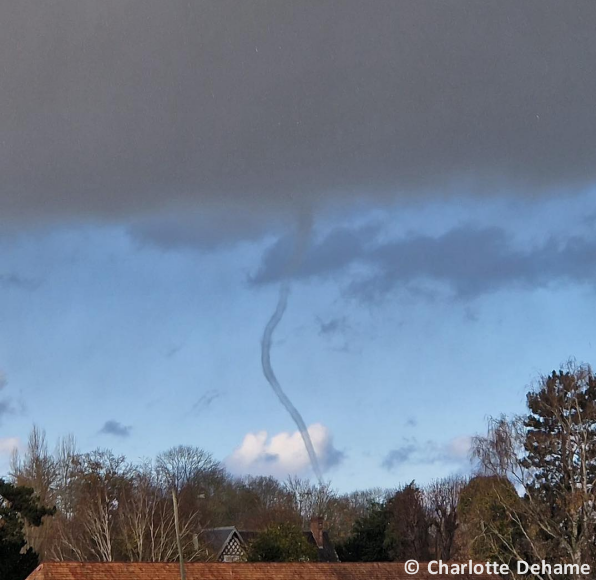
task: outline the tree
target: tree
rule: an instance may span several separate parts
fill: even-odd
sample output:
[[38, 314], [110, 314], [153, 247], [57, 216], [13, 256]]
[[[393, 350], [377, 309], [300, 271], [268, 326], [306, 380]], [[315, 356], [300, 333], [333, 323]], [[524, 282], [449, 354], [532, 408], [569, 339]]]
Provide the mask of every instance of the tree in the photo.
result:
[[248, 561], [255, 562], [305, 562], [318, 560], [318, 552], [316, 547], [309, 543], [300, 527], [292, 524], [278, 524], [269, 527], [256, 538], [249, 546], [247, 556]]
[[458, 511], [457, 509], [461, 492], [467, 482], [461, 477], [453, 476], [434, 481], [426, 488], [424, 497], [428, 513], [432, 540], [434, 557], [445, 561], [451, 560], [457, 551], [456, 537], [459, 524]]
[[274, 524], [288, 522], [300, 525], [301, 519], [295, 506], [293, 495], [288, 491], [282, 483], [272, 477], [249, 477], [239, 479], [229, 477], [222, 484], [209, 503], [208, 515], [211, 527], [234, 524], [238, 529], [261, 531]]
[[[122, 545], [125, 557], [131, 561], [146, 561], [157, 562], [174, 561], [177, 554], [177, 546], [172, 498], [159, 484], [153, 467], [149, 462], [133, 468], [130, 485], [126, 486], [121, 498], [118, 511], [119, 534], [122, 539]], [[192, 525], [190, 521], [185, 529]], [[191, 542], [186, 542], [189, 547]]]
[[340, 561], [378, 562], [391, 560], [391, 546], [386, 535], [390, 521], [390, 513], [384, 503], [372, 502], [367, 514], [356, 520], [350, 537], [342, 543], [338, 544], [336, 548]]
[[185, 445], [179, 445], [159, 454], [156, 461], [156, 469], [163, 477], [181, 493], [183, 489], [191, 489], [197, 493], [207, 493], [225, 477], [224, 469], [218, 461], [209, 453], [201, 448]]
[[330, 507], [327, 522], [331, 536], [335, 539], [336, 544], [340, 544], [347, 540], [350, 536], [357, 520], [366, 516], [370, 507], [374, 503], [385, 503], [395, 492], [379, 488], [371, 488], [363, 490], [357, 490], [349, 493], [336, 496], [333, 500]]
[[406, 560], [410, 559], [427, 560], [429, 556], [429, 522], [424, 504], [422, 491], [412, 482], [396, 492], [394, 496], [388, 503], [388, 509], [390, 514], [387, 541], [390, 557], [394, 560]]
[[552, 548], [561, 546], [561, 556], [568, 558], [571, 563], [580, 564], [593, 557], [594, 531], [596, 523], [596, 507], [594, 503], [593, 492], [596, 481], [596, 378], [589, 367], [575, 366], [543, 378], [538, 389], [528, 394], [527, 401], [530, 412], [523, 423], [527, 431], [524, 443], [525, 452], [524, 465], [533, 475], [527, 487], [527, 493], [532, 502], [540, 503], [549, 508], [542, 518], [545, 536], [554, 539]]
[[469, 481], [461, 491], [457, 512], [461, 523], [460, 538], [468, 557], [482, 561], [492, 561], [506, 564], [511, 568], [516, 567], [512, 564], [515, 552], [522, 555], [524, 538], [520, 528], [509, 515], [512, 512], [519, 512], [521, 500], [511, 482], [505, 477], [494, 475], [490, 476], [476, 476]]
[[0, 479], [0, 579], [5, 580], [23, 580], [38, 566], [38, 554], [30, 547], [26, 548], [26, 541], [24, 531], [25, 523], [34, 526], [40, 526], [44, 516], [52, 515], [54, 510], [41, 506], [31, 487], [17, 486]]
[[335, 496], [329, 482], [314, 484], [308, 480], [290, 476], [285, 482], [284, 486], [287, 492], [293, 497], [295, 508], [301, 516], [303, 525], [306, 527], [313, 517], [322, 517], [328, 521], [330, 509]]
[[[35, 425], [29, 436], [26, 452], [22, 456], [16, 448], [11, 456], [11, 479], [17, 485], [32, 488], [41, 505], [57, 505], [57, 497], [58, 465], [48, 450], [45, 432]], [[47, 520], [40, 526], [26, 524], [24, 529], [27, 542], [43, 559], [51, 551], [54, 535], [52, 528], [55, 522], [55, 517]]]
[[80, 474], [78, 481], [78, 512], [81, 516], [87, 540], [87, 547], [94, 560], [108, 562], [115, 561], [117, 554], [116, 549], [119, 532], [119, 507], [123, 500], [125, 490], [130, 484], [131, 468], [123, 456], [116, 456], [111, 451], [103, 450], [96, 450], [81, 457]]
[[[565, 368], [540, 378], [536, 386], [527, 396], [529, 414], [509, 420], [502, 418], [490, 421], [488, 436], [475, 439], [475, 454], [487, 474], [506, 477], [523, 490], [523, 500], [511, 506], [502, 500], [502, 505], [523, 534], [526, 549], [536, 561], [547, 560], [579, 565], [593, 562], [596, 519], [596, 505], [592, 498], [596, 480], [596, 380], [590, 367], [570, 362]], [[524, 559], [513, 544], [509, 548], [516, 559]]]

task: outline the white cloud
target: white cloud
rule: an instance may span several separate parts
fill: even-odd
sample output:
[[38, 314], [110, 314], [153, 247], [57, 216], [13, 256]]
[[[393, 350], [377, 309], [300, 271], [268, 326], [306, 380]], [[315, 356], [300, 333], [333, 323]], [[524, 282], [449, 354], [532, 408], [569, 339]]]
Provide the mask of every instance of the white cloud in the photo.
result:
[[6, 438], [0, 438], [0, 456], [6, 455], [10, 455], [13, 450], [20, 447], [20, 440], [16, 437], [8, 437]]
[[471, 448], [472, 438], [469, 436], [461, 436], [455, 438], [448, 442], [444, 449], [446, 457], [453, 460], [464, 460], [468, 459]]
[[[272, 475], [278, 477], [284, 477], [290, 474], [304, 474], [310, 470], [310, 462], [300, 432], [283, 432], [270, 436], [265, 430], [246, 434], [240, 446], [226, 459], [226, 463], [230, 470], [236, 473], [256, 475]], [[343, 453], [337, 450], [333, 444], [333, 438], [328, 428], [318, 422], [307, 428], [323, 472], [343, 460]]]
[[0, 477], [7, 472], [9, 465], [11, 455], [13, 450], [21, 448], [21, 441], [16, 437], [7, 437], [5, 438], [0, 438]]

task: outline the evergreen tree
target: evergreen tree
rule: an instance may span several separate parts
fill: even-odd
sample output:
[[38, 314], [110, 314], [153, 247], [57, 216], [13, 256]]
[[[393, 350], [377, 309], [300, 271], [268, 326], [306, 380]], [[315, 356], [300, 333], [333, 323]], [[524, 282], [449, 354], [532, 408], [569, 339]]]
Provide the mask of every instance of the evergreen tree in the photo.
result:
[[38, 554], [30, 547], [26, 548], [26, 542], [24, 534], [24, 525], [41, 526], [43, 516], [54, 514], [54, 510], [41, 506], [32, 489], [24, 486], [17, 486], [0, 479], [0, 579], [5, 580], [23, 580], [38, 566]]
[[506, 564], [514, 568], [514, 553], [524, 553], [524, 539], [522, 530], [510, 516], [510, 512], [519, 512], [521, 499], [510, 481], [506, 477], [480, 475], [472, 478], [462, 490], [457, 510], [461, 520], [460, 539], [464, 545], [464, 552], [477, 561], [492, 561]]
[[373, 562], [390, 561], [392, 545], [387, 535], [390, 519], [390, 514], [385, 503], [372, 502], [367, 514], [355, 522], [351, 536], [344, 542], [336, 546], [339, 559], [346, 562], [352, 561]]
[[297, 562], [318, 561], [318, 549], [309, 543], [299, 526], [291, 524], [277, 524], [269, 527], [256, 538], [249, 546], [247, 559], [252, 562]]
[[596, 378], [589, 367], [570, 365], [566, 368], [543, 378], [536, 390], [528, 394], [527, 401], [529, 412], [524, 421], [526, 432], [524, 466], [533, 476], [527, 488], [528, 501], [541, 509], [541, 536], [551, 543], [551, 555], [568, 559], [573, 563], [584, 563], [592, 555], [595, 535], [596, 513], [593, 496], [596, 482]]

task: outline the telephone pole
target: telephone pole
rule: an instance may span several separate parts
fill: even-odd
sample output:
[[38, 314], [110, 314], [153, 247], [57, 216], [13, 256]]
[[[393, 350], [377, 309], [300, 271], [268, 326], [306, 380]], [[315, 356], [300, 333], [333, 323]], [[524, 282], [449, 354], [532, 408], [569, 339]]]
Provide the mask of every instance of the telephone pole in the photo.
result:
[[181, 580], [186, 580], [186, 573], [184, 561], [180, 532], [179, 516], [178, 505], [176, 486], [172, 486], [172, 493], [174, 513], [174, 518], [176, 538], [179, 556], [180, 574]]

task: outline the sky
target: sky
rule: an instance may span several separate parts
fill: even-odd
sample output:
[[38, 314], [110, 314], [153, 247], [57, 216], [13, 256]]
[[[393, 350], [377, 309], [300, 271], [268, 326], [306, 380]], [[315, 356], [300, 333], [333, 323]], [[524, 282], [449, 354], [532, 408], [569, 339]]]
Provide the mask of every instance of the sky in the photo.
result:
[[596, 151], [594, 2], [535, 2], [326, 1], [322, 3], [141, 1], [50, 0], [42, 5], [25, 0], [0, 9], [0, 170], [0, 473], [7, 473], [11, 449], [22, 448], [34, 423], [45, 430], [51, 444], [72, 432], [82, 452], [104, 446], [138, 461], [178, 444], [198, 445], [214, 454], [236, 475], [314, 476], [299, 431], [262, 374], [260, 341], [283, 284], [291, 287], [287, 310], [274, 334], [270, 359], [279, 381], [307, 424], [324, 476], [340, 491], [421, 481], [469, 470], [470, 438], [484, 430], [488, 416], [523, 412], [526, 391], [538, 378], [571, 358], [592, 363], [596, 248]]

